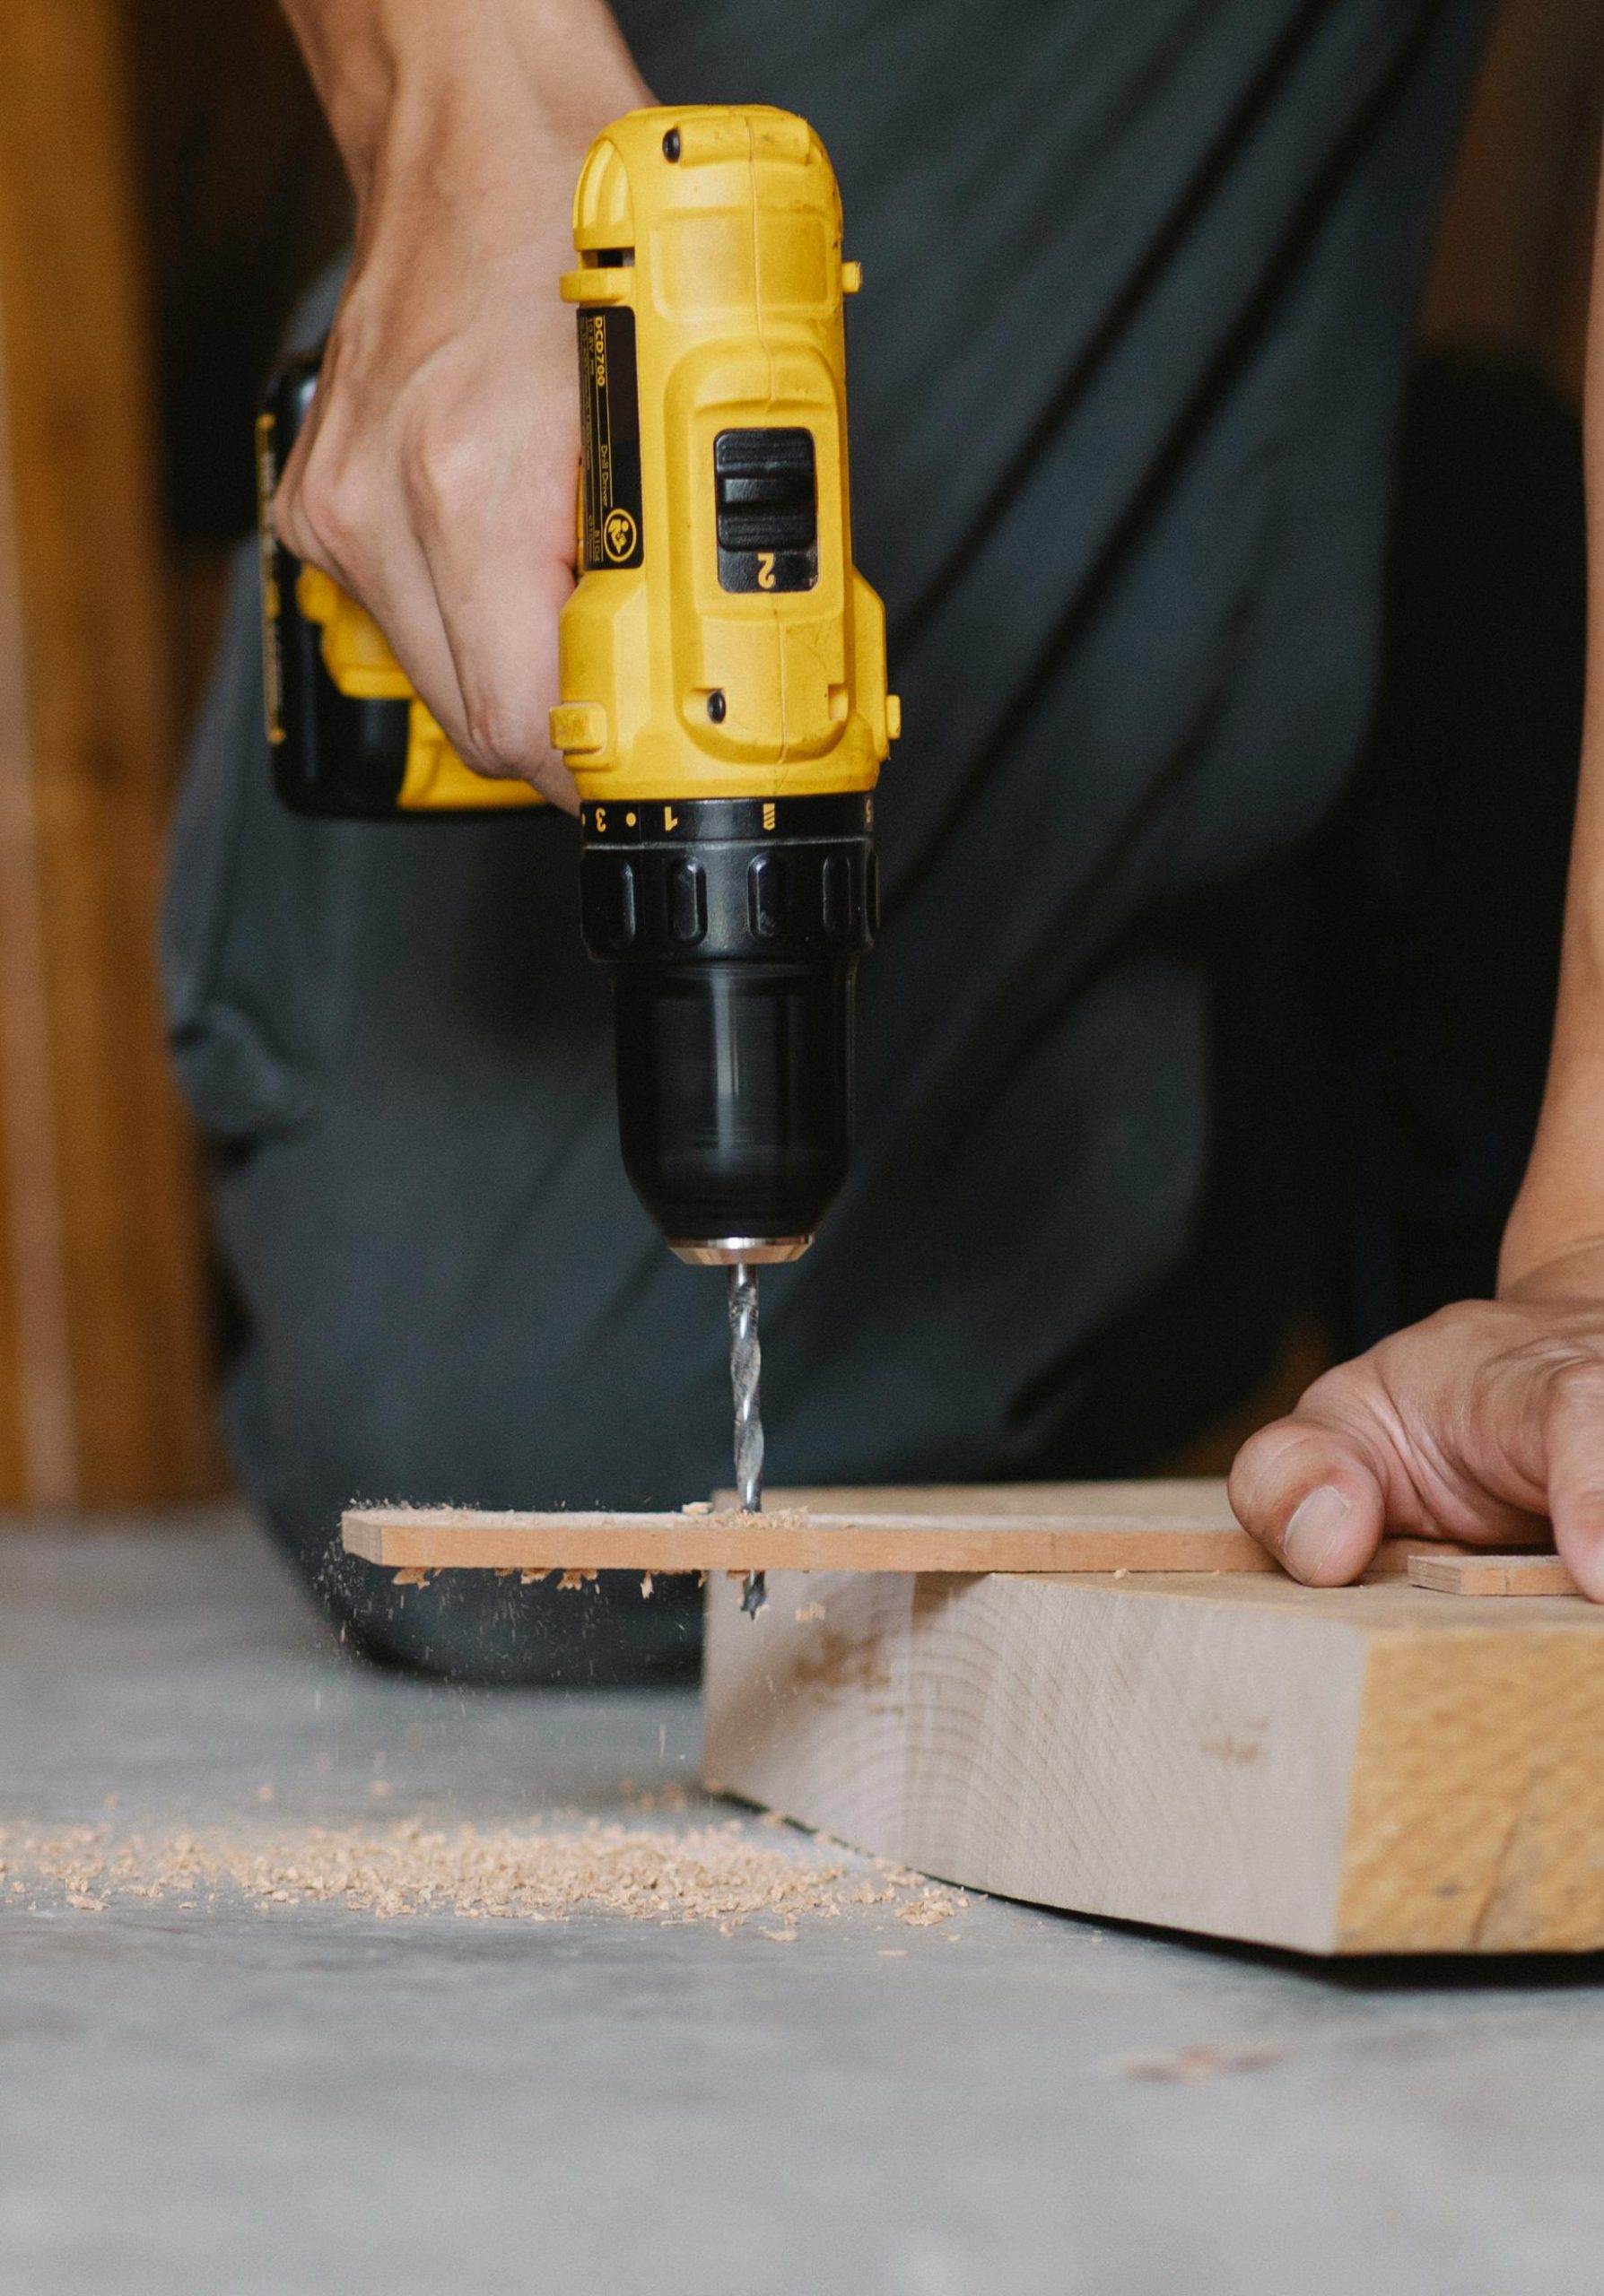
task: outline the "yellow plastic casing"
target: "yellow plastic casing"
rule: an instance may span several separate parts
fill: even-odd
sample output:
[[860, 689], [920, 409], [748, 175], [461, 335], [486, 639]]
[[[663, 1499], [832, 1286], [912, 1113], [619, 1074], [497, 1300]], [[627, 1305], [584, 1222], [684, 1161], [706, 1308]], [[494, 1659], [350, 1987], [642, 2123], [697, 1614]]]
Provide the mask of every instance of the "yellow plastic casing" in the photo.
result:
[[296, 603], [303, 618], [320, 626], [319, 650], [333, 682], [342, 693], [355, 700], [409, 700], [408, 744], [403, 782], [396, 802], [401, 811], [442, 812], [498, 808], [519, 809], [545, 802], [540, 794], [521, 779], [491, 778], [474, 771], [464, 763], [427, 708], [417, 696], [376, 622], [321, 570], [303, 564], [296, 579]]
[[[897, 701], [886, 692], [884, 608], [851, 561], [842, 297], [858, 287], [858, 266], [842, 263], [840, 193], [826, 152], [805, 120], [766, 106], [641, 109], [600, 134], [582, 167], [573, 206], [578, 268], [562, 280], [563, 299], [579, 306], [587, 466], [581, 477], [581, 571], [560, 620], [560, 704], [552, 713], [552, 735], [587, 802], [789, 796], [869, 791], [900, 725]], [[816, 491], [816, 578], [807, 588], [721, 587], [716, 524], [715, 440], [721, 432], [773, 426], [811, 432]], [[608, 439], [597, 435], [597, 403], [587, 386], [607, 340], [604, 314], [632, 313], [639, 461], [638, 532], [630, 511], [606, 525]], [[589, 563], [585, 546], [587, 488], [594, 532]]]

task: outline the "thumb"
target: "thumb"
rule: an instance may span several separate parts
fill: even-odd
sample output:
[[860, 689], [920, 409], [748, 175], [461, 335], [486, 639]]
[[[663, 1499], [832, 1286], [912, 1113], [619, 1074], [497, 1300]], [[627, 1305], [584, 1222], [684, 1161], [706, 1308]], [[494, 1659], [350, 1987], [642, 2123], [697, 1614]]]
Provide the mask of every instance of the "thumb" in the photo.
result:
[[1604, 1362], [1591, 1361], [1566, 1363], [1554, 1377], [1544, 1426], [1548, 1506], [1556, 1546], [1582, 1590], [1595, 1601], [1604, 1601]]
[[1333, 1586], [1353, 1582], [1373, 1560], [1385, 1525], [1385, 1502], [1382, 1482], [1354, 1436], [1296, 1413], [1260, 1430], [1238, 1451], [1228, 1483], [1229, 1500], [1241, 1523], [1296, 1578], [1309, 1585]]

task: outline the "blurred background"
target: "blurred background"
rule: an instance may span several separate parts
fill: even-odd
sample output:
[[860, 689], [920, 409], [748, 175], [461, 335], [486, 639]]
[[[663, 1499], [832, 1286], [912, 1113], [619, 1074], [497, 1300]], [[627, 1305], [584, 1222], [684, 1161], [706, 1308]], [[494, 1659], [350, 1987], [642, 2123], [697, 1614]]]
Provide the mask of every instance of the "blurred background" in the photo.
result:
[[[344, 178], [272, 0], [6, 0], [0, 11], [0, 1505], [101, 1507], [205, 1497], [227, 1486], [211, 1405], [220, 1326], [196, 1155], [166, 1072], [153, 955], [164, 824], [213, 640], [229, 553], [253, 520], [250, 424], [258, 387], [289, 309], [349, 229]], [[1329, 1265], [1278, 1378], [1183, 1464], [1219, 1465], [1239, 1431], [1328, 1361], [1456, 1295], [1486, 1292], [1540, 1091], [1580, 718], [1584, 575], [1579, 413], [1604, 76], [1604, 13], [1594, 0], [1503, 0], [1445, 210], [1401, 433], [1385, 670], [1372, 746], [1351, 796], [1310, 854], [1295, 944], [1320, 1031], [1329, 1115]]]

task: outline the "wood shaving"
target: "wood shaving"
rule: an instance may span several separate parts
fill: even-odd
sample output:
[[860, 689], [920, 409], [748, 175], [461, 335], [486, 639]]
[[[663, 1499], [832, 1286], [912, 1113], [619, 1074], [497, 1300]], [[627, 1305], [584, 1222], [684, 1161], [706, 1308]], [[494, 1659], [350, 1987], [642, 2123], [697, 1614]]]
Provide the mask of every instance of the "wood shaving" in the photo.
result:
[[100, 1912], [120, 1901], [177, 1901], [181, 1911], [237, 1905], [240, 1897], [262, 1909], [319, 1903], [385, 1918], [429, 1914], [545, 1924], [596, 1913], [675, 1924], [708, 1923], [728, 1935], [751, 1920], [771, 1943], [794, 1943], [801, 1919], [836, 1919], [859, 1907], [894, 1907], [916, 1926], [932, 1926], [960, 1908], [959, 1895], [913, 1877], [920, 1895], [906, 1903], [907, 1884], [875, 1879], [806, 1850], [759, 1842], [742, 1821], [675, 1829], [595, 1821], [575, 1830], [441, 1828], [414, 1818], [382, 1825], [308, 1826], [291, 1833], [264, 1831], [260, 1820], [215, 1831], [116, 1834], [106, 1825], [74, 1827], [50, 1836], [0, 1831], [0, 1871], [26, 1906]]
[[[792, 1507], [765, 1508], [759, 1518], [738, 1508], [706, 1509], [703, 1519], [720, 1531], [734, 1532], [749, 1531], [756, 1519], [765, 1531], [780, 1529], [789, 1532], [801, 1532], [811, 1528], [813, 1518], [809, 1509]], [[682, 1513], [692, 1512], [686, 1508]]]
[[917, 1901], [899, 1907], [899, 1918], [911, 1926], [928, 1927], [950, 1919], [959, 1909], [958, 1901], [948, 1892], [927, 1887]]
[[575, 1591], [582, 1588], [585, 1585], [595, 1582], [598, 1576], [597, 1570], [591, 1568], [571, 1568], [563, 1570], [558, 1581], [559, 1591]]
[[1285, 2050], [1270, 2046], [1232, 2051], [1199, 2046], [1168, 2054], [1124, 2059], [1119, 2069], [1129, 2078], [1190, 2084], [1204, 2082], [1222, 2074], [1265, 2069], [1283, 2062]]
[[653, 1591], [654, 1581], [653, 1573], [648, 1570], [642, 1576], [641, 1582], [641, 1594], [643, 1598], [649, 1598]]
[[431, 1574], [428, 1569], [419, 1566], [409, 1566], [397, 1570], [394, 1574], [394, 1585], [404, 1587], [423, 1587], [428, 1583]]

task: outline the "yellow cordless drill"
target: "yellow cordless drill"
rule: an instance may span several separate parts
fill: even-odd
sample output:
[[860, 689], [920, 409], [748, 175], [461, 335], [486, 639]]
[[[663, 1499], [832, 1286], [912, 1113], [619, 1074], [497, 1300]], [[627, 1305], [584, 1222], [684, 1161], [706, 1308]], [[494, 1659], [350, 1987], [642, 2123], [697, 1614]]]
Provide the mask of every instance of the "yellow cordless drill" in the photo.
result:
[[[561, 283], [578, 316], [582, 445], [576, 586], [560, 620], [560, 700], [550, 726], [580, 791], [580, 911], [587, 949], [613, 973], [621, 1147], [632, 1186], [678, 1256], [729, 1268], [737, 1477], [745, 1506], [762, 1503], [755, 1267], [799, 1257], [844, 1178], [853, 1118], [853, 979], [876, 927], [872, 794], [900, 713], [886, 688], [883, 607], [851, 561], [841, 297], [859, 287], [859, 266], [842, 261], [840, 196], [828, 157], [806, 122], [772, 108], [710, 106], [632, 112], [599, 135], [583, 163], [573, 205], [577, 266]], [[527, 786], [475, 777], [457, 758], [370, 618], [332, 582], [275, 543], [266, 507], [317, 385], [316, 355], [281, 368], [258, 426], [267, 719], [280, 796], [300, 813], [375, 819], [499, 810], [540, 802]]]

